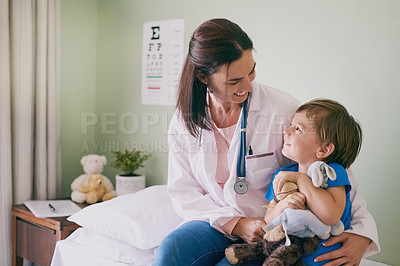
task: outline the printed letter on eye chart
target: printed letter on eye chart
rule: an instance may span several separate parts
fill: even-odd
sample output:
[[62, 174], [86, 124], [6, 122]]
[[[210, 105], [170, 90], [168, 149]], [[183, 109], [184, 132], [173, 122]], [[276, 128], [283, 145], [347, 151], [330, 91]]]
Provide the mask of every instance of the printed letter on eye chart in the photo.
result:
[[178, 19], [176, 20], [171, 20], [148, 22], [144, 23], [143, 28], [143, 43], [142, 66], [142, 104], [157, 105], [175, 105], [176, 101], [176, 93], [180, 74], [183, 62], [184, 19]]

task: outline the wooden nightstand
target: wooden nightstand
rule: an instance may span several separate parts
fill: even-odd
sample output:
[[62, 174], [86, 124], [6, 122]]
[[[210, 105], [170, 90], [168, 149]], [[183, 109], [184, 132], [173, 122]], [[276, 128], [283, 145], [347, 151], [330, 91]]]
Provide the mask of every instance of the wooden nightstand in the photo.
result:
[[[12, 232], [13, 256], [12, 260], [13, 266], [22, 264], [23, 259], [26, 259], [37, 264], [46, 266], [51, 264], [51, 262], [55, 247], [57, 241], [64, 239], [70, 235], [75, 230], [80, 227], [78, 225], [67, 220], [67, 217], [39, 218], [35, 217], [23, 204], [12, 206], [12, 217], [13, 215]], [[88, 206], [83, 204], [77, 204], [81, 207]]]

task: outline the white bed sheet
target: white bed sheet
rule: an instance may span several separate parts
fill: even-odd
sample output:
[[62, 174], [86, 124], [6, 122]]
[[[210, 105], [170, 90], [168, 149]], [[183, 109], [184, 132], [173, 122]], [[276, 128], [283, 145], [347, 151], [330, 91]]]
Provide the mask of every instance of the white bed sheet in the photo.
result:
[[109, 259], [103, 256], [100, 256], [89, 251], [85, 247], [85, 246], [74, 241], [73, 239], [67, 238], [68, 239], [61, 240], [57, 242], [53, 256], [51, 265], [54, 266], [146, 266], [151, 265], [152, 261], [152, 256], [149, 258], [148, 254], [144, 255], [147, 257], [141, 261], [147, 261], [147, 263], [126, 263]]
[[113, 266], [132, 265], [136, 266], [143, 265], [150, 265], [153, 260], [154, 252], [155, 248], [145, 250], [139, 249], [119, 240], [114, 239], [109, 237], [84, 228], [79, 228], [66, 239], [57, 242], [51, 265], [56, 266], [82, 265], [83, 266], [108, 265]]
[[[151, 265], [152, 259], [148, 259], [148, 263], [142, 264], [133, 264], [120, 262], [111, 260], [104, 257], [99, 256], [90, 252], [86, 250], [84, 246], [77, 243], [73, 240], [68, 238], [57, 242], [51, 265], [54, 266], [134, 266]], [[383, 263], [373, 261], [366, 259], [362, 259], [360, 266], [381, 266], [388, 265]]]
[[71, 265], [79, 266], [83, 265], [88, 266], [122, 266], [133, 265], [120, 262], [113, 261], [96, 255], [88, 252], [83, 249], [80, 245], [72, 241], [65, 239], [67, 240], [62, 240], [57, 242], [51, 265], [54, 266], [73, 266]]

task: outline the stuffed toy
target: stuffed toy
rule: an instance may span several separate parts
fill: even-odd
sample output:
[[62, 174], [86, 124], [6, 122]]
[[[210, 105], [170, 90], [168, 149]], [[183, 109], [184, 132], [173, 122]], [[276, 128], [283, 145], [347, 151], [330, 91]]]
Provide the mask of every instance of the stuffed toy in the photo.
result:
[[[97, 174], [101, 174], [104, 168], [107, 163], [107, 157], [94, 154], [90, 154], [82, 157], [80, 162], [83, 167], [84, 173], [75, 179], [71, 184], [71, 191], [72, 189], [71, 198], [72, 200], [78, 203], [82, 203], [86, 201], [86, 194], [79, 191], [82, 186], [88, 185], [88, 181], [91, 176]], [[113, 185], [109, 179], [103, 175], [102, 176], [103, 180], [103, 184], [106, 188], [107, 194], [108, 192], [110, 196], [115, 197], [116, 193]]]
[[[259, 243], [253, 245], [247, 244], [234, 244], [227, 248], [225, 253], [228, 260], [231, 264], [235, 264], [247, 262], [256, 259], [267, 257], [263, 265], [271, 265], [266, 262], [271, 263], [269, 258], [280, 258], [282, 264], [276, 265], [290, 265], [300, 263], [303, 252], [310, 253], [315, 251], [318, 246], [319, 240], [316, 245], [314, 243], [316, 238], [327, 239], [331, 234], [338, 235], [344, 231], [343, 223], [340, 221], [334, 226], [324, 225], [310, 210], [300, 210], [286, 209], [284, 212], [273, 220], [263, 228], [266, 232], [262, 242], [262, 250]], [[307, 174], [312, 180], [314, 185], [326, 188], [328, 178], [335, 180], [337, 175], [334, 170], [324, 162], [317, 161], [310, 166]], [[297, 184], [290, 182], [286, 182], [283, 186], [280, 193], [275, 194], [275, 199], [271, 201], [267, 207], [273, 207], [281, 200], [298, 190]], [[287, 256], [281, 254], [287, 254], [287, 252], [294, 254], [299, 254], [294, 261], [289, 262]], [[295, 243], [292, 243], [293, 239], [295, 239]]]
[[[335, 235], [340, 235], [344, 230], [344, 224], [339, 220], [337, 224], [331, 226], [323, 223], [309, 210], [291, 209], [288, 208], [281, 214], [263, 228], [268, 233], [270, 229], [279, 230], [282, 228], [285, 233], [286, 239], [286, 245], [290, 246], [290, 238], [288, 238], [288, 234], [300, 237], [312, 237], [315, 235], [322, 239], [326, 239], [330, 237], [330, 234]], [[307, 174], [311, 179], [314, 186], [325, 188], [327, 187], [328, 178], [332, 180], [336, 180], [336, 174], [333, 168], [321, 161], [317, 161], [309, 166]], [[296, 183], [286, 182], [281, 192], [276, 195], [274, 200], [267, 206], [272, 207], [277, 204], [277, 200], [281, 200], [291, 193], [298, 191]]]
[[86, 203], [91, 204], [95, 203], [101, 200], [104, 201], [114, 198], [108, 189], [108, 188], [104, 186], [103, 176], [100, 174], [95, 174], [90, 177], [88, 181], [88, 185], [86, 185], [82, 186], [79, 190], [79, 192], [83, 193], [86, 195], [85, 199]]
[[[319, 240], [317, 236], [305, 237], [298, 237], [293, 235], [289, 235], [288, 236], [283, 224], [277, 224], [277, 220], [279, 216], [272, 221], [276, 222], [273, 226], [271, 226], [272, 222], [268, 224], [269, 228], [264, 227], [265, 234], [262, 241], [254, 244], [233, 244], [226, 249], [225, 252], [226, 257], [231, 264], [240, 264], [255, 260], [259, 261], [263, 260], [264, 261], [263, 265], [303, 265], [301, 260], [302, 254], [306, 253], [309, 254], [315, 251], [319, 244]], [[275, 195], [275, 199], [266, 207], [272, 208], [281, 200], [285, 198], [290, 194], [298, 191], [297, 184], [290, 182], [285, 182], [280, 193]]]
[[315, 251], [319, 244], [319, 240], [317, 236], [310, 238], [301, 238], [294, 236], [289, 236], [291, 239], [291, 246], [285, 246], [285, 237], [278, 241], [269, 241], [264, 239], [254, 244], [233, 244], [226, 249], [225, 254], [228, 260], [232, 264], [240, 264], [255, 260], [262, 261], [264, 266], [279, 265], [304, 265], [301, 259], [303, 253], [309, 254]]

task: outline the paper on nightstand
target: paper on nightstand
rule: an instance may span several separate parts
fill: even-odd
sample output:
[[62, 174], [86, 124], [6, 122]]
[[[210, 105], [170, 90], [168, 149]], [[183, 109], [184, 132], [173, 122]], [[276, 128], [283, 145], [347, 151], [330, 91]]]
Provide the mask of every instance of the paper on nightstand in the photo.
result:
[[82, 209], [71, 200], [29, 200], [24, 202], [25, 206], [38, 218], [51, 217], [59, 217], [70, 216]]

